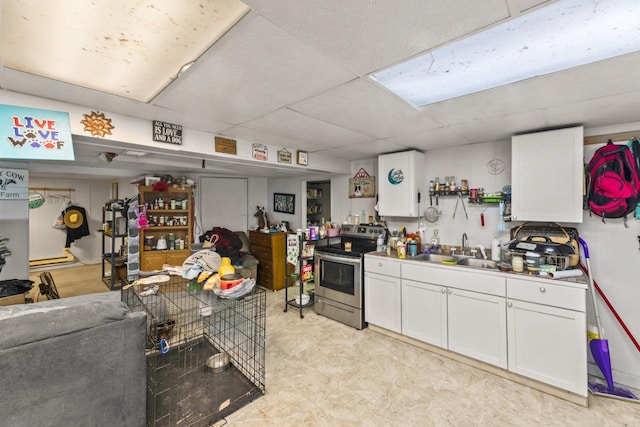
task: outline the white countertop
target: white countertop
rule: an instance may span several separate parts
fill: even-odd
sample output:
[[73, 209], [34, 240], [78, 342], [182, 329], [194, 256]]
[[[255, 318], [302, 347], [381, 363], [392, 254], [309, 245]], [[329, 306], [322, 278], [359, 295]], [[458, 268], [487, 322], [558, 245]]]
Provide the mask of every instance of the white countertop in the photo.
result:
[[584, 274], [581, 276], [555, 279], [551, 279], [546, 276], [535, 275], [530, 272], [517, 273], [512, 271], [510, 272], [503, 272], [497, 269], [489, 269], [455, 265], [446, 265], [434, 262], [430, 262], [422, 260], [413, 260], [409, 257], [403, 259], [396, 256], [395, 252], [388, 256], [386, 252], [369, 252], [364, 255], [397, 260], [401, 262], [416, 263], [436, 268], [449, 269], [461, 269], [467, 271], [473, 271], [491, 275], [498, 275], [507, 278], [533, 280], [583, 289], [587, 289], [588, 277]]

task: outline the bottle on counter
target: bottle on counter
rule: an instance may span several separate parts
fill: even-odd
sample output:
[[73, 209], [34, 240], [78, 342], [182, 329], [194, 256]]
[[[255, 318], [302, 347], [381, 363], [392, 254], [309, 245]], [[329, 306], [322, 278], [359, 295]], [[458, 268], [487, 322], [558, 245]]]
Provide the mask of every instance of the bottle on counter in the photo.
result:
[[360, 220], [362, 224], [367, 223], [367, 218], [366, 211], [363, 209], [361, 213]]
[[436, 252], [439, 250], [440, 242], [440, 238], [438, 234], [438, 230], [434, 228], [433, 236], [432, 234], [430, 245], [430, 251], [432, 252]]
[[385, 250], [384, 245], [384, 237], [381, 233], [377, 238], [377, 246], [376, 251], [378, 252], [382, 252]]
[[496, 261], [500, 261], [501, 259], [501, 243], [500, 239], [496, 236], [497, 237], [494, 237], [492, 241], [491, 252], [491, 256], [492, 260]]

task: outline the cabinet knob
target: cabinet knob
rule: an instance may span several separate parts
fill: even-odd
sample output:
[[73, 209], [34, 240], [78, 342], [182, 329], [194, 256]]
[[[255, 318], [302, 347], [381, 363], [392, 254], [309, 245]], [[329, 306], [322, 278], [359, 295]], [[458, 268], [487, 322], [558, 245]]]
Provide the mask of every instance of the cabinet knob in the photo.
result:
[[510, 301], [507, 305], [509, 306], [507, 307], [513, 307], [513, 303], [511, 302]]
[[541, 286], [539, 289], [541, 293], [545, 293], [546, 292], [546, 288]]
[[378, 265], [380, 267], [382, 267], [382, 263], [380, 261]]
[[444, 293], [442, 294], [446, 293], [446, 288], [441, 288], [441, 293]]
[[453, 293], [451, 289], [449, 289], [448, 292], [448, 294], [452, 294]]

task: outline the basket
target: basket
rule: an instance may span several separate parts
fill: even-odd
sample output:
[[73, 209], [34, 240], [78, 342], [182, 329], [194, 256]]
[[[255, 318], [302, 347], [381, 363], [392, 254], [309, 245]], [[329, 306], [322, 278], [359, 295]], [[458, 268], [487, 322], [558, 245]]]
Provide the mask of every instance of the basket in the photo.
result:
[[340, 229], [338, 228], [329, 228], [325, 230], [326, 234], [326, 237], [335, 237], [339, 236], [340, 232]]

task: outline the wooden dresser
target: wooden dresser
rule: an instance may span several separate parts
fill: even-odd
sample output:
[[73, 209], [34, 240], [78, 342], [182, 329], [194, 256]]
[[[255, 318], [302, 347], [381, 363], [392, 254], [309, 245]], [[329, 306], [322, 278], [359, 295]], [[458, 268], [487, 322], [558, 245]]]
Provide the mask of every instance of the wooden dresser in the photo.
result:
[[249, 236], [252, 255], [259, 261], [258, 267], [257, 282], [258, 285], [271, 290], [276, 291], [284, 288], [287, 271], [285, 250], [286, 246], [286, 233], [282, 232], [272, 233], [264, 233], [251, 231]]

